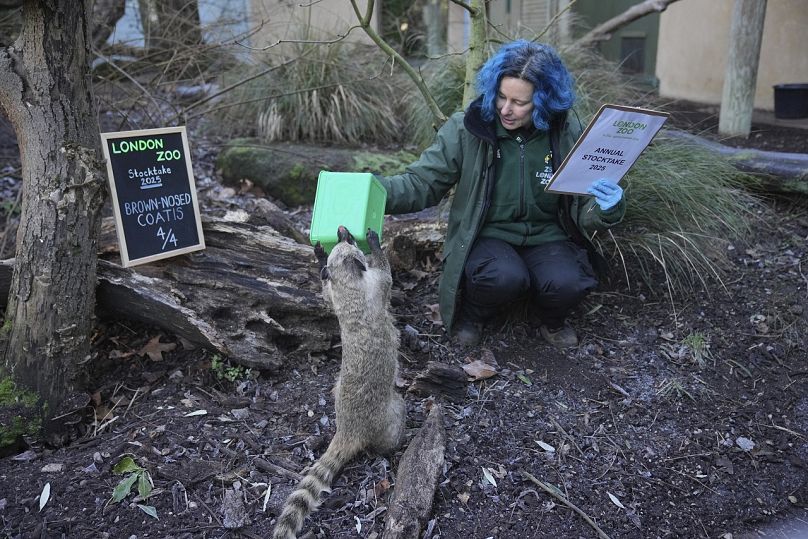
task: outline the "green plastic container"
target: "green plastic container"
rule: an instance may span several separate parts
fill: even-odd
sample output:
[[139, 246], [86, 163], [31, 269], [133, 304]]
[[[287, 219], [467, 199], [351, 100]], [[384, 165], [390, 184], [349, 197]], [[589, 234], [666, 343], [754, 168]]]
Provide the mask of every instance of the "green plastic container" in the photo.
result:
[[356, 241], [358, 247], [366, 253], [370, 251], [367, 241], [367, 228], [374, 230], [381, 240], [383, 220], [386, 201], [386, 190], [371, 173], [334, 172], [321, 171], [319, 175], [310, 230], [310, 240], [313, 246], [319, 241], [325, 250], [330, 253], [331, 249], [338, 243], [337, 231], [339, 226], [345, 226], [351, 233]]

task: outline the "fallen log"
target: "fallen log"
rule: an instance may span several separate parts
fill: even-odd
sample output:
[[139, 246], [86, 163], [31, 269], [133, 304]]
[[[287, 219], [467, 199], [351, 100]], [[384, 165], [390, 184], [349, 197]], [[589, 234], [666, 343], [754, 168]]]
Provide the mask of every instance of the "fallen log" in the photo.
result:
[[[337, 321], [322, 299], [320, 281], [311, 247], [284, 236], [293, 234], [297, 240], [305, 240], [275, 207], [263, 207], [257, 204], [247, 212], [232, 212], [237, 215], [224, 218], [204, 216], [202, 224], [207, 249], [130, 268], [120, 267], [114, 225], [110, 218], [104, 222], [100, 239], [101, 251], [97, 272], [97, 315], [140, 321], [157, 327], [247, 367], [274, 372], [290, 361], [328, 351], [339, 334]], [[411, 270], [416, 256], [433, 256], [440, 246], [442, 235], [438, 222], [403, 219], [390, 226], [386, 233], [390, 244], [398, 234], [412, 239], [406, 247], [413, 250], [404, 264]], [[0, 304], [6, 305], [15, 260], [0, 261]]]
[[276, 371], [290, 356], [297, 357], [328, 351], [334, 335], [338, 334], [338, 324], [320, 296], [320, 282], [311, 248], [276, 234], [268, 228], [244, 223], [205, 220], [203, 226], [206, 250], [131, 269], [100, 261], [99, 268], [98, 307], [106, 311], [157, 325], [190, 341], [214, 350], [239, 364], [263, 370]]
[[459, 402], [465, 399], [469, 377], [462, 368], [435, 361], [429, 361], [426, 370], [417, 374], [408, 391], [422, 398], [442, 396], [452, 402]]
[[395, 487], [388, 510], [382, 539], [417, 539], [423, 526], [428, 520], [438, 481], [443, 469], [446, 439], [446, 434], [440, 405], [434, 404], [425, 422], [402, 456], [398, 470]]
[[775, 193], [808, 195], [808, 154], [789, 153], [758, 150], [746, 148], [732, 148], [724, 145], [687, 132], [671, 129], [660, 132], [660, 138], [668, 138], [688, 142], [710, 151], [726, 157], [733, 166], [742, 171], [757, 175], [757, 181], [759, 185], [755, 188], [766, 192]]
[[[290, 359], [327, 351], [339, 331], [336, 319], [322, 300], [320, 280], [311, 248], [280, 235], [267, 226], [217, 220], [205, 220], [202, 225], [207, 249], [131, 268], [124, 268], [112, 261], [99, 259], [96, 313], [101, 317], [110, 315], [152, 324], [247, 367], [274, 372]], [[6, 303], [13, 267], [13, 259], [0, 263], [0, 301]], [[107, 249], [101, 256], [109, 258], [111, 253]]]

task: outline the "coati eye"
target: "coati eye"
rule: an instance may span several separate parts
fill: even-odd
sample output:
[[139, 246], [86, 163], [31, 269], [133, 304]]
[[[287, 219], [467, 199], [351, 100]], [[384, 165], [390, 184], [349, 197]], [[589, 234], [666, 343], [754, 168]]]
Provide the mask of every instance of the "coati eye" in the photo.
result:
[[322, 281], [328, 280], [330, 276], [329, 277], [328, 267], [324, 265], [320, 272], [320, 276]]

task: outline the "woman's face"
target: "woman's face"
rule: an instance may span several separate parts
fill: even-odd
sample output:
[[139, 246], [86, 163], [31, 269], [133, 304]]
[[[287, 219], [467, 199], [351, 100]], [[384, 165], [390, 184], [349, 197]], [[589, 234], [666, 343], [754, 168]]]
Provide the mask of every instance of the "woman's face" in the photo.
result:
[[532, 114], [534, 107], [532, 99], [534, 90], [533, 84], [520, 78], [512, 77], [503, 77], [500, 83], [496, 103], [498, 117], [506, 130], [514, 130], [532, 123]]

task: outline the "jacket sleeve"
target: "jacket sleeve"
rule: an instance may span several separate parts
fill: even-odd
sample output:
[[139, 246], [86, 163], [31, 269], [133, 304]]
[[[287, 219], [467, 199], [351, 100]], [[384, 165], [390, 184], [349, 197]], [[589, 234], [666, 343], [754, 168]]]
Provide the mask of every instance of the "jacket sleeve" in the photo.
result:
[[578, 212], [578, 225], [590, 238], [595, 232], [608, 229], [616, 225], [622, 221], [626, 210], [625, 195], [616, 205], [608, 210], [601, 210], [593, 197], [579, 197]]
[[417, 161], [408, 166], [402, 174], [398, 175], [378, 178], [387, 191], [386, 213], [391, 214], [415, 212], [437, 204], [453, 185], [458, 181], [462, 166], [462, 154], [461, 137], [464, 131], [462, 114], [455, 114], [440, 128], [433, 143], [422, 153]]

